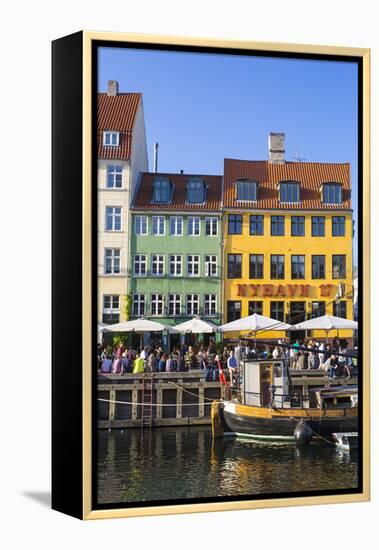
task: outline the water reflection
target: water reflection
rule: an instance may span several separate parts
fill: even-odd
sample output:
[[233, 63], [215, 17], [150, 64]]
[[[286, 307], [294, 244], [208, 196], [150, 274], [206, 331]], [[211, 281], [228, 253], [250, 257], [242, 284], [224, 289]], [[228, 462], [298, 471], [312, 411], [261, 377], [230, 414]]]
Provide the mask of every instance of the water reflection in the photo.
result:
[[229, 439], [212, 441], [210, 427], [193, 427], [188, 428], [165, 428], [142, 432], [137, 429], [107, 431], [98, 431], [98, 502], [103, 503], [196, 498], [236, 495], [251, 495], [300, 491], [355, 488], [358, 482], [357, 454], [338, 451], [334, 446], [316, 442], [304, 448], [298, 448], [294, 445], [259, 443], [244, 439]]

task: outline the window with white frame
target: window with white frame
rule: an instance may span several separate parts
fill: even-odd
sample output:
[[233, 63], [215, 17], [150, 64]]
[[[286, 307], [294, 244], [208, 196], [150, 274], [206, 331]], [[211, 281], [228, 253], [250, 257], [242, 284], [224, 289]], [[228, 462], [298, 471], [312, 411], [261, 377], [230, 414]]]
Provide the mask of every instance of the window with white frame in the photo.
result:
[[163, 216], [153, 216], [152, 219], [152, 234], [155, 235], [164, 235], [165, 233], [165, 217]]
[[164, 295], [162, 294], [152, 294], [151, 297], [151, 315], [160, 316], [162, 316], [164, 312]]
[[152, 254], [151, 257], [151, 274], [154, 276], [162, 276], [164, 273], [164, 255], [162, 254]]
[[279, 186], [279, 190], [280, 202], [287, 202], [289, 203], [300, 202], [300, 184], [297, 182], [280, 182]]
[[191, 277], [198, 276], [200, 275], [200, 256], [198, 255], [188, 255], [187, 258], [187, 275]]
[[330, 204], [342, 204], [342, 185], [337, 183], [324, 183], [322, 187], [322, 197], [323, 203]]
[[186, 311], [187, 315], [199, 315], [199, 295], [197, 294], [187, 294], [186, 299]]
[[180, 216], [171, 216], [170, 219], [170, 235], [173, 236], [182, 236], [183, 234], [183, 218]]
[[182, 256], [180, 255], [170, 255], [170, 266], [169, 268], [170, 272], [170, 276], [181, 276], [182, 274]]
[[217, 299], [216, 294], [205, 294], [204, 297], [204, 314], [207, 316], [212, 316], [216, 315], [217, 303]]
[[170, 183], [167, 178], [155, 178], [153, 186], [153, 203], [166, 203], [170, 202], [172, 188]]
[[179, 316], [181, 312], [181, 298], [180, 294], [169, 294], [168, 310], [170, 316]]
[[135, 219], [135, 234], [138, 235], [147, 235], [148, 233], [148, 220], [147, 216], [142, 215], [140, 216], [135, 216], [134, 221]]
[[133, 297], [133, 315], [136, 316], [141, 316], [145, 315], [145, 295], [143, 294], [134, 294]]
[[200, 236], [200, 217], [189, 217], [188, 220], [188, 235], [193, 236]]
[[111, 324], [119, 322], [120, 310], [120, 299], [119, 295], [103, 295], [103, 312], [102, 319], [103, 323]]
[[193, 178], [188, 180], [187, 189], [187, 202], [194, 204], [200, 204], [204, 203], [205, 199], [205, 188], [204, 181], [199, 178]]
[[137, 276], [146, 276], [147, 270], [147, 256], [144, 254], [138, 254], [134, 255], [134, 275]]
[[106, 187], [109, 188], [121, 188], [122, 186], [122, 166], [118, 165], [112, 165], [114, 164], [110, 165], [107, 165]]
[[217, 256], [215, 255], [206, 255], [205, 258], [205, 276], [208, 277], [213, 277], [217, 276]]
[[257, 190], [258, 184], [256, 181], [244, 180], [238, 180], [236, 183], [236, 201], [257, 201]]
[[121, 231], [122, 208], [120, 207], [115, 207], [107, 206], [106, 209], [106, 231]]
[[104, 270], [105, 274], [120, 274], [120, 256], [121, 252], [120, 249], [112, 248], [106, 248], [105, 251]]
[[103, 133], [103, 145], [106, 146], [119, 146], [119, 132], [111, 131], [106, 131], [104, 132]]
[[217, 217], [206, 217], [205, 220], [205, 234], [208, 236], [217, 236], [218, 232], [218, 221]]

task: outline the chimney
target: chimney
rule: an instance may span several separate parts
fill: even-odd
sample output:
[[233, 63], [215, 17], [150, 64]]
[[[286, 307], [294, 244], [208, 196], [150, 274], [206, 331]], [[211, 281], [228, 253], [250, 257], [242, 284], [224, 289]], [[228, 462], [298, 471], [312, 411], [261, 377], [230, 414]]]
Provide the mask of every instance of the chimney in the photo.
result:
[[108, 90], [107, 95], [110, 96], [117, 96], [119, 92], [119, 86], [118, 81], [114, 80], [109, 80], [108, 83]]
[[156, 141], [153, 146], [154, 160], [154, 173], [157, 173], [158, 169], [158, 151], [159, 145]]
[[285, 133], [269, 133], [269, 162], [272, 163], [282, 164], [285, 163]]

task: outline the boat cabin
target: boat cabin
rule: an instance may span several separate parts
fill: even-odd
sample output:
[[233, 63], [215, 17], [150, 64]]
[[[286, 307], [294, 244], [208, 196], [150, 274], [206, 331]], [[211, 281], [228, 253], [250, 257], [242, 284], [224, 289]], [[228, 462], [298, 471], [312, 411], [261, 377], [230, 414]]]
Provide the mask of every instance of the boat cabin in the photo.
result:
[[330, 409], [337, 408], [339, 409], [344, 408], [358, 407], [358, 386], [342, 386], [338, 388], [320, 388], [312, 389], [309, 393], [309, 403], [312, 408]]
[[256, 406], [268, 407], [273, 404], [278, 407], [289, 406], [289, 382], [287, 364], [282, 360], [270, 359], [257, 361], [242, 361], [241, 368], [242, 379], [241, 392], [243, 403], [247, 405]]
[[349, 407], [356, 406], [358, 400], [357, 385], [330, 386], [330, 381], [327, 373], [323, 369], [292, 370], [288, 368], [288, 364], [286, 360], [263, 359], [265, 360], [246, 360], [241, 362], [241, 397], [243, 404], [254, 406], [284, 408], [316, 408]]

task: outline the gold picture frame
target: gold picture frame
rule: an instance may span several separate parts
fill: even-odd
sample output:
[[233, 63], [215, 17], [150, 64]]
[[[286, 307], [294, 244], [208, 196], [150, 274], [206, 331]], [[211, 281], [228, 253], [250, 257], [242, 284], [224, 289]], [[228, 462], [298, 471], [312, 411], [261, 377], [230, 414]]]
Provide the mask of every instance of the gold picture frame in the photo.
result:
[[[80, 391], [81, 395], [81, 422], [80, 431], [82, 447], [81, 463], [76, 480], [81, 477], [81, 503], [76, 503], [73, 511], [67, 503], [67, 496], [60, 498], [63, 483], [57, 471], [62, 467], [57, 456], [65, 444], [59, 442], [59, 435], [55, 436], [56, 448], [53, 452], [53, 475], [56, 479], [55, 486], [53, 480], [53, 508], [84, 519], [97, 519], [237, 510], [368, 501], [370, 497], [370, 364], [369, 360], [370, 338], [370, 281], [369, 277], [370, 239], [370, 50], [365, 48], [326, 46], [247, 41], [228, 41], [216, 39], [89, 31], [84, 31], [76, 35], [82, 58], [78, 61], [82, 75], [82, 152], [81, 176], [82, 180], [82, 215], [79, 222], [81, 227], [81, 309], [82, 313], [81, 324], [82, 346]], [[245, 50], [281, 53], [341, 56], [352, 56], [362, 61], [362, 166], [363, 204], [359, 230], [363, 236], [363, 249], [364, 267], [362, 281], [364, 292], [361, 296], [364, 328], [363, 339], [360, 343], [365, 351], [365, 359], [363, 367], [363, 431], [362, 492], [354, 494], [344, 494], [248, 500], [150, 506], [127, 508], [92, 509], [92, 496], [93, 456], [92, 450], [93, 402], [92, 392], [94, 372], [92, 362], [93, 331], [92, 258], [93, 251], [92, 204], [93, 149], [92, 140], [94, 119], [93, 114], [93, 49], [95, 44], [116, 45], [123, 42], [150, 45], [173, 46], [187, 46], [203, 48], [226, 48], [237, 51]], [[64, 56], [65, 45], [64, 38], [53, 43], [57, 55], [52, 57], [58, 72], [66, 62]], [[63, 422], [57, 388], [53, 405], [57, 410], [53, 414], [53, 431]], [[61, 367], [53, 356], [53, 377], [59, 378], [58, 371]], [[55, 345], [59, 346], [59, 338], [56, 334]], [[53, 111], [59, 107], [53, 102]], [[53, 317], [59, 314], [54, 310]], [[60, 185], [54, 180], [53, 185]]]

